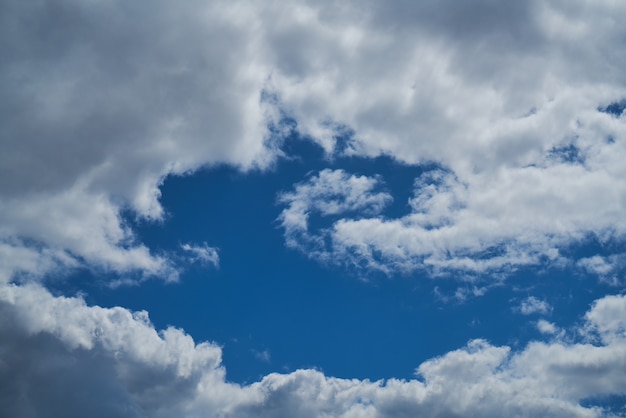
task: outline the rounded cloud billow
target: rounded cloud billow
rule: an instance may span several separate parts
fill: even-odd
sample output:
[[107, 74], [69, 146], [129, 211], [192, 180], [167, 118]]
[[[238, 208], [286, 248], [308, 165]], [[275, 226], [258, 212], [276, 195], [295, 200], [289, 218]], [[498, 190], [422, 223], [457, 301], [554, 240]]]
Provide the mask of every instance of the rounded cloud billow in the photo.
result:
[[[274, 417], [501, 416], [601, 417], [624, 412], [588, 401], [610, 396], [625, 397], [624, 287], [626, 228], [626, 54], [626, 4], [609, 0], [451, 1], [294, 1], [194, 0], [188, 2], [101, 0], [2, 1], [0, 13], [0, 309], [7, 320], [0, 323], [0, 416], [83, 416], [94, 409], [104, 416]], [[326, 153], [325, 166], [271, 192], [277, 196], [274, 217], [284, 235], [284, 246], [298, 249], [331, 270], [339, 265], [394, 274], [504, 282], [500, 279], [521, 268], [568, 267], [613, 290], [614, 295], [599, 294], [576, 326], [559, 322], [555, 301], [525, 294], [510, 311], [524, 314], [547, 340], [530, 342], [522, 348], [473, 339], [464, 347], [420, 363], [417, 379], [376, 381], [333, 378], [312, 369], [263, 376], [254, 384], [227, 382], [218, 344], [195, 344], [190, 336], [172, 327], [158, 333], [143, 313], [88, 305], [80, 298], [47, 291], [48, 279], [86, 270], [113, 283], [139, 284], [149, 277], [177, 282], [189, 266], [224, 270], [224, 248], [209, 235], [196, 241], [170, 236], [174, 250], [158, 250], [143, 239], [138, 226], [167, 224], [169, 215], [162, 202], [162, 187], [169, 177], [190, 176], [202, 169], [227, 166], [260, 177], [292, 160], [285, 144], [293, 140], [316, 144]], [[384, 174], [367, 174], [339, 165], [350, 159], [368, 161], [383, 156], [405, 166], [420, 167], [403, 214], [388, 215], [390, 206], [398, 202]], [[273, 361], [278, 357], [263, 348], [256, 352]], [[65, 411], [57, 399], [69, 399]], [[277, 129], [288, 118], [290, 129]], [[553, 314], [549, 321], [536, 316]]]
[[[0, 311], [6, 320], [0, 327], [3, 344], [3, 358], [12, 360], [2, 364], [0, 380], [4, 389], [0, 395], [0, 414], [11, 416], [80, 416], [93, 411], [107, 417], [149, 416], [156, 417], [184, 416], [189, 417], [319, 417], [458, 416], [485, 417], [539, 415], [546, 417], [602, 417], [602, 408], [580, 406], [582, 400], [601, 394], [621, 393], [626, 384], [623, 371], [626, 348], [624, 316], [612, 315], [626, 309], [626, 298], [611, 296], [598, 300], [585, 316], [585, 322], [576, 332], [592, 339], [595, 332], [601, 335], [601, 344], [577, 343], [555, 340], [548, 343], [533, 342], [518, 352], [506, 346], [494, 346], [483, 340], [472, 340], [464, 347], [423, 363], [416, 370], [419, 379], [376, 381], [331, 378], [316, 370], [300, 370], [287, 374], [271, 374], [251, 385], [237, 385], [226, 381], [219, 347], [211, 343], [195, 344], [191, 337], [172, 327], [157, 333], [144, 312], [133, 313], [121, 308], [106, 309], [86, 306], [82, 299], [55, 297], [39, 286], [4, 286], [0, 291]], [[65, 399], [63, 404], [54, 401], [54, 397]], [[51, 379], [56, 379], [57, 385], [48, 385]]]

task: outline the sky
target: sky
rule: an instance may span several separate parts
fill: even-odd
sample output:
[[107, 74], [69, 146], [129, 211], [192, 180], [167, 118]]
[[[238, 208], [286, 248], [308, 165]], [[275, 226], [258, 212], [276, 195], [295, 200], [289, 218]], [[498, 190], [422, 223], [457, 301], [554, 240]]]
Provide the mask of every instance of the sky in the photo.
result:
[[610, 0], [451, 1], [235, 1], [2, 0], [0, 10], [0, 415], [15, 417], [516, 417], [626, 417], [626, 71], [626, 4]]

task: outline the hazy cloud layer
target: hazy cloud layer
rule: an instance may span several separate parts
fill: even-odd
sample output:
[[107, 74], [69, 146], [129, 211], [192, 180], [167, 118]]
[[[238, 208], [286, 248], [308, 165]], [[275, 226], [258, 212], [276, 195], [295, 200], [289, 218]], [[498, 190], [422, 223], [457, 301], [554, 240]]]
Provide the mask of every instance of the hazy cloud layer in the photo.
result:
[[374, 382], [331, 378], [316, 370], [301, 370], [288, 374], [270, 374], [252, 385], [242, 386], [226, 382], [220, 347], [211, 343], [197, 344], [181, 330], [171, 328], [158, 332], [151, 325], [146, 312], [133, 313], [121, 308], [103, 308], [88, 306], [79, 298], [55, 297], [39, 286], [3, 285], [0, 289], [0, 348], [3, 354], [0, 369], [1, 392], [0, 413], [4, 416], [88, 416], [127, 417], [132, 416], [167, 417], [176, 416], [199, 417], [381, 417], [446, 416], [497, 417], [501, 416], [588, 417], [610, 416], [597, 407], [583, 407], [580, 402], [588, 398], [614, 394], [626, 395], [626, 333], [626, 296], [608, 296], [596, 301], [567, 341], [532, 342], [518, 352], [504, 346], [494, 346], [483, 340], [471, 340], [467, 346], [422, 363], [416, 370], [419, 380], [392, 380]]

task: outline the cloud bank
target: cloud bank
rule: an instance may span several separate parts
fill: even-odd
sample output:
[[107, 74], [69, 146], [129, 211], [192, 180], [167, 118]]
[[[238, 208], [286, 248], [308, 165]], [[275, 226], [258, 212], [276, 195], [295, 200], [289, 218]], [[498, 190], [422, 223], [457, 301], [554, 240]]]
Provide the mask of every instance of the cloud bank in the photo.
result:
[[146, 312], [131, 312], [125, 309], [88, 306], [78, 297], [55, 297], [37, 284], [23, 286], [3, 285], [0, 289], [0, 348], [3, 354], [0, 370], [2, 385], [0, 412], [3, 416], [63, 416], [152, 417], [182, 416], [187, 417], [408, 417], [412, 416], [435, 417], [449, 416], [494, 417], [503, 416], [590, 417], [611, 416], [620, 412], [583, 403], [589, 399], [601, 399], [609, 395], [626, 395], [626, 321], [626, 296], [608, 296], [597, 300], [582, 319], [582, 323], [572, 329], [570, 340], [558, 339], [546, 342], [532, 342], [517, 352], [506, 346], [494, 346], [483, 340], [471, 340], [466, 346], [423, 363], [416, 369], [417, 379], [376, 381], [331, 378], [316, 370], [300, 370], [287, 374], [271, 374], [250, 385], [237, 385], [227, 381], [219, 346], [208, 342], [197, 344], [181, 330], [173, 328], [157, 331], [151, 324]]

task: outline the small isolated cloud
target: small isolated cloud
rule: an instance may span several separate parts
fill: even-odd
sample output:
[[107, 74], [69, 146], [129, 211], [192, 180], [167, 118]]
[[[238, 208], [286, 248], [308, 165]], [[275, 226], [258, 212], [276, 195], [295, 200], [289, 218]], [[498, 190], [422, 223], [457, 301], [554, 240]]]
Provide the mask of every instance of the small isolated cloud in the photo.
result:
[[181, 249], [186, 252], [189, 253], [188, 257], [188, 261], [192, 263], [200, 263], [203, 265], [211, 265], [215, 267], [219, 267], [219, 256], [217, 248], [208, 246], [207, 243], [203, 243], [200, 245], [194, 245], [186, 243], [181, 245]]
[[603, 256], [597, 255], [581, 259], [575, 264], [580, 268], [589, 273], [597, 276], [600, 282], [616, 287], [623, 286], [624, 282], [624, 278], [626, 271], [626, 263], [625, 261], [626, 253], [614, 254], [607, 256]]
[[536, 326], [539, 331], [543, 334], [547, 334], [552, 335], [557, 333], [559, 329], [552, 323], [543, 319], [542, 319], [538, 321], [537, 320]]
[[514, 309], [524, 315], [539, 314], [546, 315], [552, 313], [552, 306], [548, 302], [539, 299], [533, 296], [529, 296], [529, 297], [522, 301], [520, 305]]

